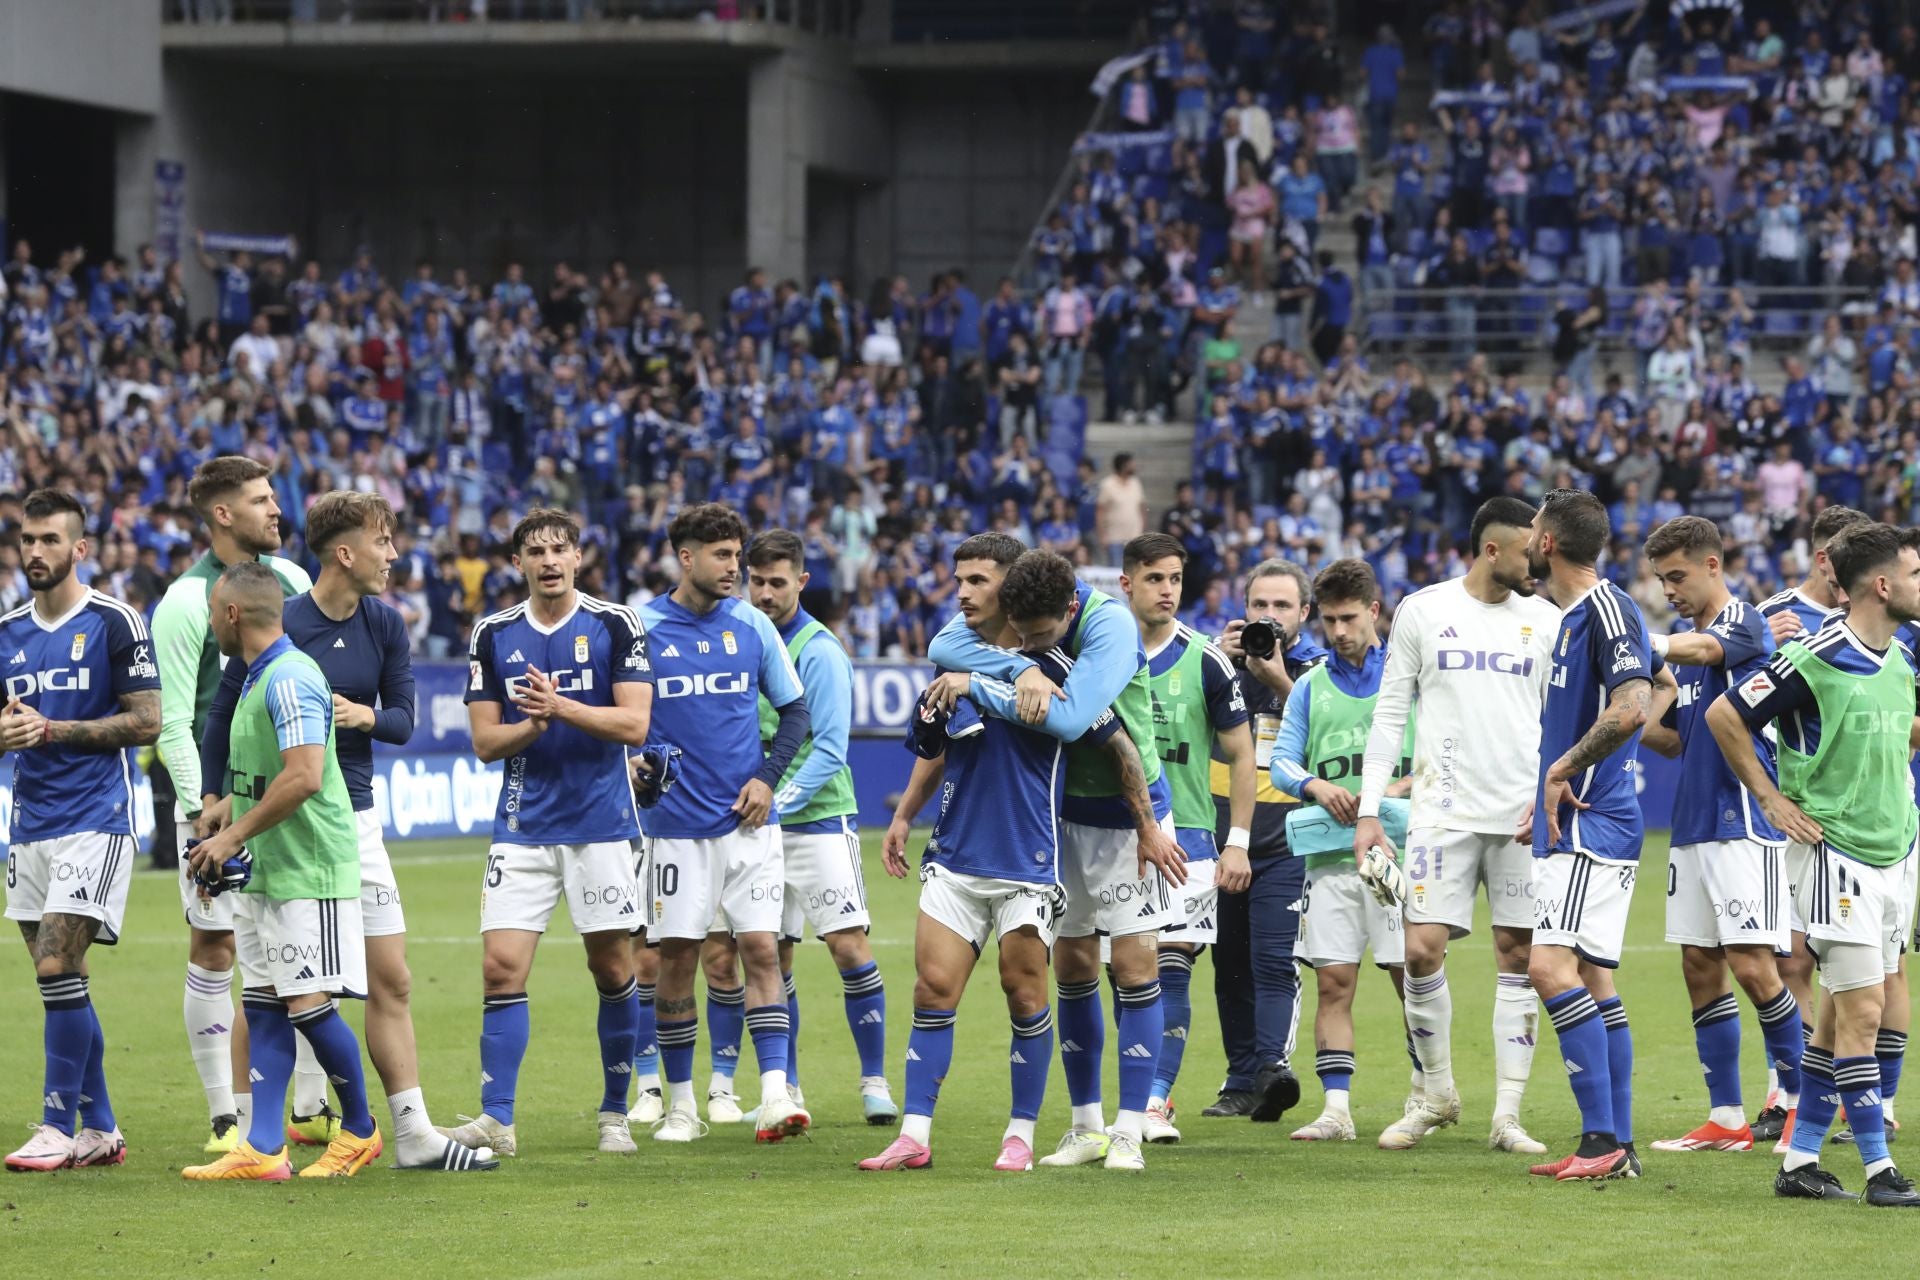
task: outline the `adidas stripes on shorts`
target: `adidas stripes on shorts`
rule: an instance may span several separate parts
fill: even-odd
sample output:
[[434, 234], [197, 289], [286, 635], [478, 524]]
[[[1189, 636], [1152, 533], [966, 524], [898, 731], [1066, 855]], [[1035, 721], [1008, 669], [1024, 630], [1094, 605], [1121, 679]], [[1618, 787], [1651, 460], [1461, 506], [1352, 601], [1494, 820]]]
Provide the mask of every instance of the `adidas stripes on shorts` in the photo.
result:
[[123, 833], [83, 832], [10, 845], [6, 865], [6, 918], [31, 923], [54, 913], [98, 920], [97, 942], [108, 946], [117, 942], [122, 924], [137, 847], [132, 836]]
[[794, 942], [801, 939], [805, 928], [810, 927], [816, 937], [848, 929], [867, 929], [870, 925], [858, 833], [851, 818], [840, 818], [840, 830], [825, 832], [782, 831], [784, 883], [781, 934]]
[[360, 898], [273, 900], [261, 894], [233, 893], [221, 895], [232, 899], [236, 955], [245, 988], [270, 988], [282, 998], [311, 994], [365, 999], [367, 987]]
[[1557, 852], [1536, 860], [1534, 946], [1561, 946], [1573, 950], [1583, 961], [1606, 968], [1617, 968], [1621, 959], [1628, 916], [1638, 869], [1636, 862], [1602, 860], [1583, 852]]

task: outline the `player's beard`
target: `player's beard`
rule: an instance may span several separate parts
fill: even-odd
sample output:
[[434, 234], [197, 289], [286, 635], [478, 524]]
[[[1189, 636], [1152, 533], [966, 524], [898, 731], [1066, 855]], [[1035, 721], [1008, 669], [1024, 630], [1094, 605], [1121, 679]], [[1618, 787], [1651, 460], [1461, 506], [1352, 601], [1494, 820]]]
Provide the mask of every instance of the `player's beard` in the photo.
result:
[[282, 545], [278, 518], [276, 517], [260, 531], [241, 535], [236, 529], [236, 539], [247, 553], [254, 556], [265, 555], [278, 551]]
[[39, 592], [45, 592], [54, 590], [61, 586], [71, 574], [74, 564], [73, 556], [69, 555], [63, 562], [43, 561], [43, 576], [37, 579], [30, 569], [24, 570], [31, 590]]
[[1549, 578], [1551, 573], [1550, 561], [1546, 555], [1536, 550], [1533, 546], [1529, 545], [1526, 551], [1529, 575], [1536, 581], [1543, 581]]

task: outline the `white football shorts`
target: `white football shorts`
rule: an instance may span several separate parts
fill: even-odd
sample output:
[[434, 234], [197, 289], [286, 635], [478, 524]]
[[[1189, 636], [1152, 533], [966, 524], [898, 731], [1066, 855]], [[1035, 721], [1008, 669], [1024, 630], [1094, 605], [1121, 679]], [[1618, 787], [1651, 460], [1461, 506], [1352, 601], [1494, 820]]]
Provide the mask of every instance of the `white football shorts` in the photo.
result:
[[406, 932], [404, 912], [390, 856], [384, 844], [384, 832], [376, 810], [368, 809], [356, 813], [355, 817], [360, 855], [361, 901], [364, 936], [371, 937], [400, 935]]
[[1381, 906], [1373, 897], [1351, 862], [1332, 862], [1308, 869], [1297, 953], [1302, 961], [1313, 968], [1344, 964], [1358, 964], [1370, 949], [1376, 966], [1387, 967], [1405, 964], [1405, 943], [1400, 910]]
[[1915, 908], [1916, 871], [1920, 864], [1913, 850], [1900, 863], [1880, 868], [1842, 856], [1824, 844], [1818, 847], [1791, 842], [1787, 847], [1789, 874], [1801, 914], [1806, 919], [1808, 944], [1821, 966], [1823, 985], [1839, 991], [1866, 984], [1854, 980], [1833, 988], [1827, 981], [1832, 949], [1835, 943], [1872, 948], [1879, 956], [1882, 973], [1895, 973], [1912, 932]]
[[809, 925], [816, 937], [848, 929], [866, 929], [870, 926], [858, 832], [851, 818], [842, 818], [840, 831], [807, 833], [782, 829], [784, 867], [782, 936], [793, 941], [800, 941]]
[[649, 939], [700, 940], [712, 931], [725, 930], [734, 934], [780, 931], [784, 890], [783, 834], [779, 827], [769, 824], [752, 831], [741, 828], [714, 838], [649, 837], [646, 841], [641, 885], [648, 908], [645, 923]]
[[611, 931], [630, 932], [640, 917], [641, 907], [629, 840], [578, 844], [542, 846], [493, 843], [488, 851], [481, 909], [481, 932], [509, 929], [544, 932], [555, 908], [564, 895], [577, 934]]
[[[1137, 837], [1134, 831], [1063, 822], [1059, 824], [1061, 882], [1066, 894], [1066, 908], [1057, 930], [1058, 937], [1125, 936], [1159, 931], [1182, 920], [1182, 905], [1174, 890], [1154, 867], [1148, 866], [1144, 879], [1138, 872]], [[1170, 815], [1161, 820], [1161, 827], [1171, 839], [1176, 832]]]
[[1406, 924], [1445, 924], [1455, 940], [1471, 933], [1476, 895], [1484, 884], [1493, 926], [1530, 930], [1534, 925], [1534, 861], [1530, 847], [1504, 834], [1430, 828], [1411, 831], [1401, 861], [1408, 891], [1404, 907]]
[[15, 921], [35, 922], [56, 913], [98, 920], [97, 943], [115, 945], [122, 926], [137, 846], [132, 836], [122, 833], [84, 832], [10, 845], [6, 868], [6, 917]]
[[1607, 968], [1617, 968], [1621, 958], [1625, 932], [1637, 871], [1637, 863], [1605, 861], [1584, 853], [1562, 852], [1535, 859], [1535, 918], [1533, 946], [1553, 945], [1571, 948], [1583, 961]]
[[1188, 882], [1172, 891], [1178, 900], [1180, 911], [1175, 922], [1162, 928], [1163, 941], [1206, 946], [1217, 941], [1218, 932], [1217, 911], [1219, 892], [1217, 886], [1217, 859], [1201, 859], [1187, 863]]
[[1670, 852], [1667, 886], [1666, 942], [1703, 947], [1756, 945], [1779, 951], [1789, 946], [1787, 903], [1790, 897], [1783, 847], [1746, 839], [1675, 845]]
[[178, 872], [178, 885], [183, 916], [191, 928], [207, 932], [229, 932], [233, 930], [236, 894], [225, 893], [216, 898], [203, 897], [198, 886], [192, 878], [184, 850], [185, 841], [193, 835], [192, 824], [176, 800], [174, 811], [178, 836], [182, 849]]
[[920, 912], [962, 937], [979, 953], [988, 939], [1031, 927], [1045, 946], [1051, 948], [1061, 910], [1061, 886], [978, 876], [952, 871], [934, 863], [922, 863]]
[[360, 898], [272, 900], [260, 894], [228, 893], [220, 896], [235, 899], [233, 913], [236, 955], [245, 988], [270, 988], [281, 998], [310, 994], [365, 999], [367, 988]]

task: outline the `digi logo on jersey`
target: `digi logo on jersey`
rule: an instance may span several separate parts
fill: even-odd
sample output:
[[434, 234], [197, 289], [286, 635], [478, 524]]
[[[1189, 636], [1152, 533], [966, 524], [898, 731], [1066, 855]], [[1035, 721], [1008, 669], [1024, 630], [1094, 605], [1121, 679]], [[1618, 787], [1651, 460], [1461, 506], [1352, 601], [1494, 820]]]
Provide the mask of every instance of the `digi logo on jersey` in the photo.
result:
[[1476, 670], [1524, 677], [1531, 676], [1535, 659], [1498, 651], [1479, 651], [1464, 649], [1440, 649], [1436, 653], [1438, 668], [1441, 672]]
[[90, 668], [63, 668], [45, 669], [41, 671], [8, 676], [5, 682], [8, 699], [22, 699], [39, 693], [52, 692], [86, 691], [90, 689]]
[[657, 679], [655, 685], [656, 697], [667, 698], [708, 695], [737, 695], [746, 693], [751, 685], [747, 672], [718, 672], [662, 676]]
[[[575, 670], [562, 668], [546, 674], [556, 693], [565, 694], [591, 691], [594, 686], [592, 669]], [[523, 698], [527, 691], [527, 676], [510, 676], [505, 681], [510, 697]]]

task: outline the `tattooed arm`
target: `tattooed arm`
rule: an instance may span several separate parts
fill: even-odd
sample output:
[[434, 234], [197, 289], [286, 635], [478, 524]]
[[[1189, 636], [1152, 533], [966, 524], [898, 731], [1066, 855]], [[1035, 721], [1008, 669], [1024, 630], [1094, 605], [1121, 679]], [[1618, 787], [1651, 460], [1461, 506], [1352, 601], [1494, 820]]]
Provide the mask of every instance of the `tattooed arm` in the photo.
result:
[[1138, 874], [1144, 879], [1149, 864], [1159, 869], [1168, 882], [1177, 887], [1186, 883], [1185, 856], [1180, 847], [1159, 825], [1144, 768], [1144, 763], [1136, 745], [1123, 726], [1118, 728], [1100, 744], [1114, 763], [1121, 788], [1119, 797], [1128, 810], [1138, 837]]
[[1544, 779], [1545, 805], [1550, 841], [1557, 845], [1559, 837], [1559, 813], [1563, 806], [1570, 805], [1577, 809], [1590, 807], [1572, 795], [1570, 780], [1613, 753], [1647, 723], [1651, 709], [1652, 685], [1648, 679], [1625, 680], [1611, 691], [1608, 705], [1585, 735], [1547, 769]]
[[122, 712], [95, 720], [51, 721], [44, 719], [37, 710], [22, 703], [11, 704], [4, 735], [0, 740], [7, 749], [22, 750], [53, 742], [77, 750], [102, 752], [155, 743], [161, 726], [160, 696], [157, 690], [132, 690], [119, 697]]

